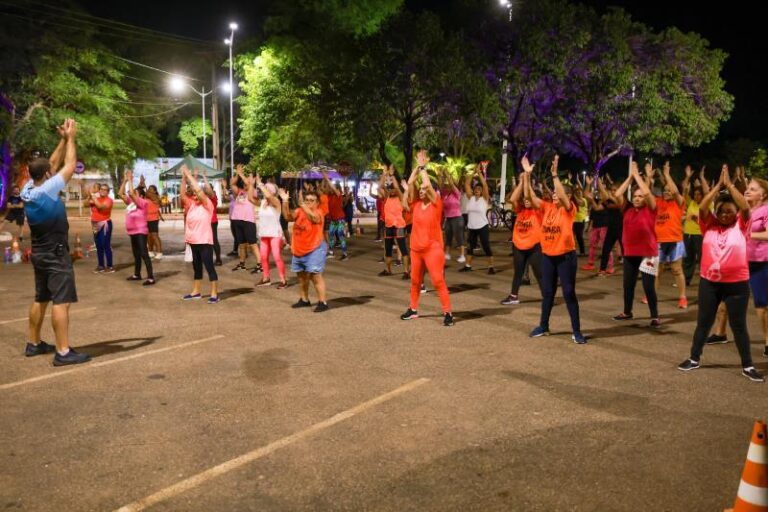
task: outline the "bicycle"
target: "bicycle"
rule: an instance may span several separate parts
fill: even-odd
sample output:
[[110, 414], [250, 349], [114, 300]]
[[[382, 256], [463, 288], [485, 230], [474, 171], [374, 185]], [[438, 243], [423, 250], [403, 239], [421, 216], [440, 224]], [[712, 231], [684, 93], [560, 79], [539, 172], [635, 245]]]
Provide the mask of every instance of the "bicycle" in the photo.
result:
[[515, 220], [515, 215], [512, 210], [504, 209], [499, 203], [498, 199], [494, 198], [491, 201], [491, 205], [487, 211], [486, 215], [488, 220], [489, 226], [494, 229], [503, 226], [510, 230], [513, 228]]

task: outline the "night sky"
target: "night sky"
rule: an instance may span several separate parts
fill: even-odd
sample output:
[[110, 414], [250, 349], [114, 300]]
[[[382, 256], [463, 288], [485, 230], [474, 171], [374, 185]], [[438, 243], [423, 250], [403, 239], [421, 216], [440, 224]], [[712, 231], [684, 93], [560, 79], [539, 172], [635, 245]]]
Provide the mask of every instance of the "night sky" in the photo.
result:
[[[710, 41], [711, 45], [725, 50], [729, 55], [724, 72], [727, 90], [736, 96], [736, 105], [731, 118], [721, 129], [720, 139], [741, 137], [757, 140], [768, 140], [768, 124], [764, 121], [768, 113], [768, 102], [765, 86], [765, 57], [768, 52], [768, 41], [764, 19], [755, 10], [755, 4], [744, 2], [729, 2], [718, 8], [704, 7], [701, 3], [694, 7], [689, 2], [626, 0], [584, 0], [583, 2], [601, 11], [610, 5], [622, 7], [635, 19], [657, 29], [674, 25], [684, 31], [696, 31]], [[229, 19], [237, 20], [240, 25], [239, 36], [244, 37], [258, 32], [265, 14], [262, 2], [256, 0], [207, 2], [140, 0], [122, 3], [104, 2], [100, 0], [90, 0], [80, 2], [91, 14], [171, 33], [215, 41], [221, 40], [226, 36]], [[477, 0], [479, 6], [497, 6], [496, 0]]]

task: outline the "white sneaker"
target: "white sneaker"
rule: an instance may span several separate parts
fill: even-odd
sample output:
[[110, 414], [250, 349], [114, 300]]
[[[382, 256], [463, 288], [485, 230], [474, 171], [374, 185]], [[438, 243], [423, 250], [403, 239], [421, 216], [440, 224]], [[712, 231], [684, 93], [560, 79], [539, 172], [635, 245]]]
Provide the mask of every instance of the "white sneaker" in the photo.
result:
[[155, 258], [156, 254], [155, 252], [151, 251], [148, 252], [150, 258]]
[[460, 255], [458, 259], [457, 257], [457, 262], [462, 263], [463, 263], [467, 260], [466, 259], [464, 255]]
[[154, 259], [157, 260], [162, 260], [163, 256], [163, 254], [161, 253], [155, 253], [155, 255]]
[[445, 255], [445, 259], [446, 261], [450, 261], [451, 260], [451, 256], [450, 253], [446, 252]]

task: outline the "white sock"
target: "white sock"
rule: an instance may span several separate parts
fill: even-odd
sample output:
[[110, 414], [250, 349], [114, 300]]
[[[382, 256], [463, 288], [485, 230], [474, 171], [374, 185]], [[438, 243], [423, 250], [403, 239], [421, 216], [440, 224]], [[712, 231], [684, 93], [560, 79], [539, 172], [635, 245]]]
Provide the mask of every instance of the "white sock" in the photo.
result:
[[69, 353], [70, 349], [68, 347], [66, 350], [62, 352], [63, 351], [57, 351], [57, 353], [61, 356], [65, 356]]

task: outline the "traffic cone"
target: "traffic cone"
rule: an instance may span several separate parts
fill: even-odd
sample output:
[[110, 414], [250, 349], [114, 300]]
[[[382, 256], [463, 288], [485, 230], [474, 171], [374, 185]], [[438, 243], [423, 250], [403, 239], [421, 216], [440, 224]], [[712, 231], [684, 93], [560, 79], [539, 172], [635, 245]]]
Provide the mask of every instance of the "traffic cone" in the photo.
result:
[[18, 239], [14, 239], [12, 243], [11, 250], [12, 255], [11, 256], [11, 262], [15, 264], [22, 262], [22, 254], [20, 246]]
[[355, 232], [357, 236], [358, 236], [362, 234], [362, 229], [360, 225], [360, 221], [358, 218], [356, 222]]
[[80, 236], [79, 238], [79, 233], [76, 233], [75, 244], [74, 250], [71, 255], [72, 260], [75, 261], [79, 259], [83, 258], [83, 251]]
[[733, 509], [726, 509], [726, 512], [768, 512], [768, 450], [766, 446], [767, 437], [766, 422], [759, 420], [754, 423], [752, 436], [735, 502]]

